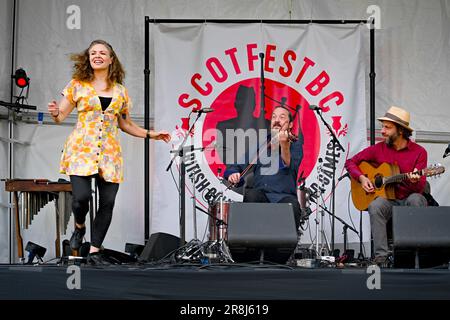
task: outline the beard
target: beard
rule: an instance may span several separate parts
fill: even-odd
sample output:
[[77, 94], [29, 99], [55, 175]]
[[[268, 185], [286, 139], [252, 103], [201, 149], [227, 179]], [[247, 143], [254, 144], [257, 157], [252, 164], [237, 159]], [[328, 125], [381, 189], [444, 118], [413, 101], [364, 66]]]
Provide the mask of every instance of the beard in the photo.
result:
[[388, 146], [391, 147], [393, 146], [398, 137], [398, 135], [396, 132], [395, 134], [388, 136], [385, 138], [385, 141]]

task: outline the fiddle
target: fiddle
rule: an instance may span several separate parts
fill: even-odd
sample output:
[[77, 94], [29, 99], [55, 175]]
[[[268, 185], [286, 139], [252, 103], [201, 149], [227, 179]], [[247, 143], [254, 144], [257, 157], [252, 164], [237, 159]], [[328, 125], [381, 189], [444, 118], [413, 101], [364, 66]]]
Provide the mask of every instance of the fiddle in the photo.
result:
[[[240, 179], [242, 179], [250, 170], [256, 163], [262, 151], [266, 150], [271, 144], [279, 143], [279, 134], [282, 132], [287, 132], [288, 134], [288, 140], [290, 143], [298, 141], [298, 136], [294, 134], [289, 130], [285, 131], [279, 131], [275, 130], [276, 132], [277, 133], [273, 133], [271, 139], [266, 141], [261, 147], [258, 151], [256, 155], [243, 171], [240, 174]], [[239, 183], [231, 183], [225, 190], [225, 191], [231, 188], [232, 187], [237, 187], [235, 186]]]
[[274, 142], [279, 141], [279, 137], [280, 133], [285, 132], [289, 133], [288, 134], [288, 141], [290, 142], [294, 142], [298, 141], [298, 136], [293, 133], [292, 132], [288, 130], [289, 131], [276, 131], [278, 132], [274, 135], [273, 136], [270, 142], [271, 143], [276, 143]]

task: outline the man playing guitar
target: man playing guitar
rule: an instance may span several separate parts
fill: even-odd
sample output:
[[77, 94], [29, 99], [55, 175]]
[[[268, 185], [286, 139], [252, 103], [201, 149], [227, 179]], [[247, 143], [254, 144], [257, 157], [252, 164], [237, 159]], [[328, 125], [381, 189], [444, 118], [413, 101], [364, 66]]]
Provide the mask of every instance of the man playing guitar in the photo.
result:
[[426, 175], [420, 175], [418, 171], [427, 168], [427, 152], [423, 147], [410, 140], [413, 129], [409, 127], [410, 113], [398, 107], [392, 106], [383, 117], [377, 119], [382, 123], [381, 133], [384, 140], [361, 151], [346, 161], [345, 166], [353, 179], [360, 182], [361, 186], [367, 194], [375, 193], [375, 185], [360, 168], [360, 164], [365, 161], [377, 167], [384, 163], [398, 166], [400, 173], [407, 173], [405, 179], [394, 185], [395, 199], [387, 199], [381, 196], [376, 197], [368, 206], [368, 211], [370, 216], [371, 230], [373, 238], [375, 255], [374, 263], [383, 266], [387, 264], [388, 250], [386, 224], [392, 216], [392, 208], [399, 205], [414, 206], [427, 206], [427, 201], [422, 194], [426, 183]]

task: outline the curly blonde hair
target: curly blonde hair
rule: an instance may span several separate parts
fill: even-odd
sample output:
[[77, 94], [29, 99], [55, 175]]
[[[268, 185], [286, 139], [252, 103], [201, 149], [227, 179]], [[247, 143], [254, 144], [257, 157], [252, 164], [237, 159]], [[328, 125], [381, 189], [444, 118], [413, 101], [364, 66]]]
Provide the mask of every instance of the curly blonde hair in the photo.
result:
[[109, 68], [108, 83], [108, 88], [115, 83], [123, 84], [125, 76], [125, 72], [118, 58], [111, 45], [107, 42], [103, 40], [95, 40], [91, 42], [88, 48], [81, 52], [77, 54], [71, 54], [70, 59], [74, 61], [72, 77], [73, 79], [82, 81], [91, 82], [94, 78], [94, 73], [92, 68], [90, 64], [89, 55], [89, 51], [93, 46], [97, 44], [101, 44], [105, 46], [108, 50], [112, 59], [112, 62]]

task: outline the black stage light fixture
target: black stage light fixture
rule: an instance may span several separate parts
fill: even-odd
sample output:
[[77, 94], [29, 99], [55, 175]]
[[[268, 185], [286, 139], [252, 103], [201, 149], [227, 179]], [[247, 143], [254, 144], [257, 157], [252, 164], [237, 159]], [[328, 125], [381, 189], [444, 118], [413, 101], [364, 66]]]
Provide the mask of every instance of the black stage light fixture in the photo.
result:
[[17, 69], [14, 76], [13, 76], [15, 80], [15, 84], [20, 88], [24, 88], [28, 86], [29, 85], [29, 81], [30, 79], [28, 78], [26, 73], [24, 69], [20, 68], [18, 69]]
[[[18, 96], [14, 96], [15, 100], [14, 102], [8, 102], [0, 101], [0, 106], [4, 106], [9, 109], [15, 112], [19, 112], [23, 109], [36, 110], [37, 108], [36, 106], [30, 105], [25, 104], [28, 98], [30, 87], [30, 79], [23, 68], [18, 68], [15, 72], [11, 77], [14, 81], [16, 86], [21, 89]], [[22, 93], [26, 87], [25, 94]]]
[[30, 241], [29, 241], [26, 246], [25, 250], [28, 252], [29, 252], [27, 264], [32, 264], [35, 257], [37, 257], [40, 262], [43, 263], [43, 259], [42, 259], [45, 254], [47, 249], [46, 248], [34, 243]]

